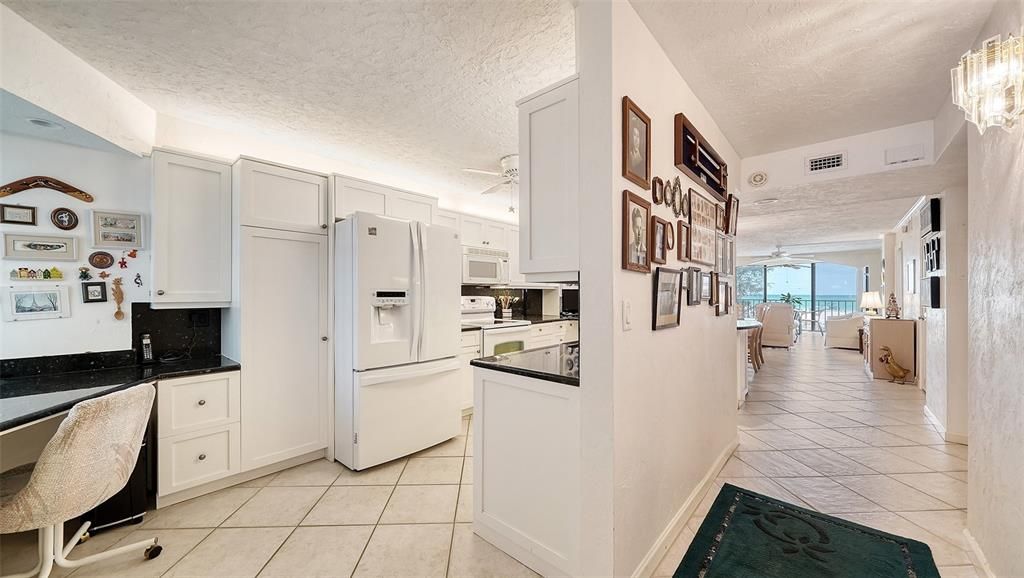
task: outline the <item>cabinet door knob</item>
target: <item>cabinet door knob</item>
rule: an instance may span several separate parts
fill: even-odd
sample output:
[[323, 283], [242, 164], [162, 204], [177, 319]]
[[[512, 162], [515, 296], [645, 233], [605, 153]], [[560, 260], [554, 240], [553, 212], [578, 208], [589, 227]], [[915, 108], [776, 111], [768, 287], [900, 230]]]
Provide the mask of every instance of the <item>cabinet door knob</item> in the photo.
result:
[[326, 336], [322, 336], [321, 339], [324, 342], [328, 341], [328, 337]]
[[201, 454], [199, 454], [198, 459], [200, 461], [204, 461], [206, 458], [207, 457], [205, 453]]
[[199, 407], [200, 406], [204, 406], [206, 404], [206, 400], [202, 399], [201, 398], [198, 402]]
[[164, 295], [165, 293], [165, 291], [163, 290], [158, 290], [157, 293], [157, 295]]
[[328, 227], [328, 225], [326, 224], [322, 224], [321, 227], [323, 229], [327, 229]]

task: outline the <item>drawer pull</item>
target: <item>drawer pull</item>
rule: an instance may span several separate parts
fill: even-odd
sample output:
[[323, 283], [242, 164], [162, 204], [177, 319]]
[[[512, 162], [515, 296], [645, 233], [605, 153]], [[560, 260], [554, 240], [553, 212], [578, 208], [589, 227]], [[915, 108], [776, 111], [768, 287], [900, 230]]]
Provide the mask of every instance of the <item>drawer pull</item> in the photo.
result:
[[161, 296], [165, 294], [165, 291], [163, 290], [158, 290], [157, 293], [157, 295], [161, 295]]
[[327, 229], [328, 227], [328, 225], [326, 224], [322, 224], [321, 227], [323, 229]]
[[200, 406], [204, 406], [206, 404], [206, 400], [205, 399], [201, 399], [198, 401], [198, 405]]
[[198, 459], [200, 461], [204, 461], [206, 458], [207, 457], [205, 453], [201, 454], [199, 454]]

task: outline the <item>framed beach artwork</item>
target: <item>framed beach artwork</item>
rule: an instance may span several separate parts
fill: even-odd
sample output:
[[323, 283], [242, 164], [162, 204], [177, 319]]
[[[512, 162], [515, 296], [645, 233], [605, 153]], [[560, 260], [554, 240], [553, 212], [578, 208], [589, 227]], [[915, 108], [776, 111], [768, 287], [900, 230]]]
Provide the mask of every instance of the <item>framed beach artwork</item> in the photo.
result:
[[651, 161], [650, 157], [651, 129], [651, 120], [627, 95], [622, 98], [622, 176], [646, 190], [651, 189]]
[[655, 271], [654, 280], [653, 313], [652, 330], [664, 329], [679, 326], [680, 318], [684, 272], [680, 270], [662, 267], [658, 267]]
[[15, 233], [5, 233], [3, 237], [4, 243], [4, 259], [31, 260], [61, 260], [72, 261], [77, 259], [77, 245], [75, 237], [27, 235]]
[[715, 252], [717, 236], [717, 204], [709, 200], [693, 189], [689, 189], [690, 206], [690, 224], [688, 256], [691, 261], [711, 267], [716, 265], [716, 257]]
[[124, 249], [141, 248], [143, 244], [143, 219], [141, 214], [93, 210], [92, 215], [92, 246], [98, 248], [117, 248]]
[[4, 310], [3, 315], [5, 321], [24, 321], [45, 319], [64, 318], [70, 317], [68, 287], [63, 285], [33, 285], [31, 286], [10, 286], [4, 287], [2, 297]]
[[668, 257], [668, 252], [670, 247], [669, 236], [673, 234], [671, 225], [668, 221], [652, 215], [650, 221], [650, 259], [652, 263], [661, 264], [666, 264]]
[[648, 230], [650, 219], [650, 203], [628, 190], [623, 190], [623, 197], [622, 262], [622, 269], [646, 273], [650, 273], [650, 261], [649, 248], [650, 238]]

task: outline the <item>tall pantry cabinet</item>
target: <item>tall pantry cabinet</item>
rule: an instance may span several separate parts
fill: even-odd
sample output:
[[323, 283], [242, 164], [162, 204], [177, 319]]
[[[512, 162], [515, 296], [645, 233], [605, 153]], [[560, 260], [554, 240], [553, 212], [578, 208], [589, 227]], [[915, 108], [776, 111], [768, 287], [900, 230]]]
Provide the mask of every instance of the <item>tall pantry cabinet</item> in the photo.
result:
[[245, 378], [241, 394], [241, 471], [253, 469], [326, 448], [329, 438], [328, 427], [331, 318], [329, 309], [330, 237], [333, 232], [327, 176], [242, 157], [232, 166], [236, 222], [233, 301], [223, 317], [224, 354], [241, 362]]

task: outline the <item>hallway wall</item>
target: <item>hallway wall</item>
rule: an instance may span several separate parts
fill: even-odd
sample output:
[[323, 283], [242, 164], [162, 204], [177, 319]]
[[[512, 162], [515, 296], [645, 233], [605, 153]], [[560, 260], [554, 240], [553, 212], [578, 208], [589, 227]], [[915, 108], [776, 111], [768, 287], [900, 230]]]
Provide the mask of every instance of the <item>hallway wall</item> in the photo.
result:
[[[969, 126], [968, 152], [969, 170], [968, 196], [969, 208], [969, 428], [970, 434], [968, 527], [997, 576], [1020, 576], [1024, 571], [1024, 534], [1019, 523], [1024, 516], [1024, 396], [1024, 332], [1020, 331], [1024, 314], [1024, 206], [1024, 127], [1019, 125], [1010, 133], [991, 128], [982, 136]], [[997, 3], [989, 20], [972, 48], [977, 48], [982, 40], [997, 34], [1017, 33], [1024, 24], [1024, 0], [1003, 0]]]

